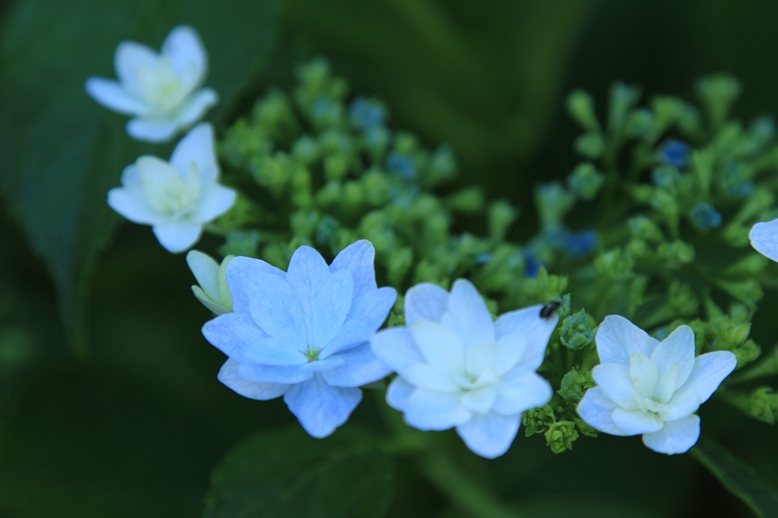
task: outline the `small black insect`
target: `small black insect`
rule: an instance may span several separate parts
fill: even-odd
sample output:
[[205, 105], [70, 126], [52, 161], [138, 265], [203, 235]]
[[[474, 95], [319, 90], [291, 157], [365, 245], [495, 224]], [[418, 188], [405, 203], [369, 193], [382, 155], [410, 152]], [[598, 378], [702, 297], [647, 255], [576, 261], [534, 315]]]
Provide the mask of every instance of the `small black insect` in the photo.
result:
[[539, 316], [544, 319], [548, 319], [552, 317], [557, 310], [562, 304], [561, 302], [557, 301], [552, 301], [541, 308]]

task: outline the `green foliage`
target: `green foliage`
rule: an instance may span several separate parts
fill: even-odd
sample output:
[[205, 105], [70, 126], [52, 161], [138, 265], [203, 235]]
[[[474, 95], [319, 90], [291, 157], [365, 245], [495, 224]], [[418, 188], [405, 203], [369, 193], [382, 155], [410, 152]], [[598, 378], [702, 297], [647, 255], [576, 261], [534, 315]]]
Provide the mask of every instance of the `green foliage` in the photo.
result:
[[296, 426], [252, 436], [233, 448], [213, 471], [211, 478], [211, 488], [206, 497], [205, 518], [276, 517], [353, 517], [378, 518], [384, 514], [390, 502], [393, 483], [393, 466], [390, 458], [374, 446], [375, 442], [366, 433], [347, 428], [340, 430], [332, 437], [322, 440], [313, 439]]

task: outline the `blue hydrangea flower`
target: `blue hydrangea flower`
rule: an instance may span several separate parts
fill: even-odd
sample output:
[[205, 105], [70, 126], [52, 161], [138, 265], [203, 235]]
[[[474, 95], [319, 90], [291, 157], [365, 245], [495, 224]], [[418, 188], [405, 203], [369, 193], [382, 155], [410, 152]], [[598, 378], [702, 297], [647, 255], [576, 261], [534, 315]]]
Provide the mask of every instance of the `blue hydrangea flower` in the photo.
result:
[[525, 277], [529, 278], [533, 278], [537, 276], [540, 268], [542, 265], [535, 257], [533, 253], [526, 249], [523, 254], [524, 255], [524, 259]]
[[240, 395], [257, 400], [268, 400], [283, 396], [286, 404], [309, 434], [318, 438], [326, 437], [346, 421], [362, 397], [360, 386], [383, 379], [391, 370], [372, 353], [368, 342], [385, 320], [396, 299], [396, 291], [390, 287], [377, 288], [373, 263], [375, 252], [370, 241], [361, 240], [344, 249], [329, 266], [315, 249], [304, 246], [295, 250], [286, 273], [263, 261], [245, 257], [235, 257], [227, 267], [226, 276], [233, 302], [233, 312], [218, 317], [203, 326], [205, 339], [230, 357], [219, 372], [218, 379]]
[[720, 226], [722, 219], [721, 214], [713, 208], [710, 204], [704, 203], [697, 203], [691, 210], [690, 215], [693, 225], [700, 230], [708, 230]]
[[664, 144], [661, 150], [662, 159], [680, 169], [685, 168], [689, 163], [690, 148], [688, 144], [678, 140], [670, 140]]
[[392, 152], [387, 156], [386, 163], [386, 167], [389, 172], [397, 173], [405, 179], [411, 179], [414, 177], [416, 169], [413, 161], [411, 157], [400, 153]]

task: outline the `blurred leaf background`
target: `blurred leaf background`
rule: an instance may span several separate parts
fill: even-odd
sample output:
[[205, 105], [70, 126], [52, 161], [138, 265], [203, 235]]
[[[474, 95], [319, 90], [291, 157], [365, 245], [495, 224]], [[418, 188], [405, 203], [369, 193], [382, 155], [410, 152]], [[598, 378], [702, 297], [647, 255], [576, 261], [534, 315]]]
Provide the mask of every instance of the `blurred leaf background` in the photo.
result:
[[[415, 131], [427, 144], [450, 143], [463, 166], [457, 185], [481, 184], [490, 197], [505, 197], [525, 208], [512, 237], [522, 240], [536, 231], [530, 194], [535, 183], [565, 176], [577, 162], [571, 147], [578, 130], [563, 112], [563, 95], [574, 88], [588, 89], [602, 106], [609, 84], [618, 79], [643, 85], [645, 93], [692, 95], [692, 84], [700, 75], [723, 70], [735, 74], [746, 87], [737, 114], [750, 118], [761, 113], [777, 113], [778, 4], [772, 1], [572, 0], [543, 1], [373, 0], [183, 1], [17, 0], [0, 4], [2, 19], [0, 78], [0, 332], [0, 518], [188, 517], [201, 515], [211, 470], [233, 445], [255, 433], [295, 423], [280, 400], [260, 404], [235, 395], [214, 379], [224, 357], [203, 340], [198, 329], [209, 315], [190, 294], [192, 279], [182, 256], [164, 252], [147, 227], [122, 225], [105, 203], [105, 192], [117, 184], [122, 168], [142, 152], [168, 157], [171, 147], [133, 144], [123, 131], [124, 119], [97, 106], [82, 90], [88, 75], [113, 76], [112, 58], [117, 42], [129, 37], [157, 48], [172, 25], [189, 22], [200, 32], [211, 57], [208, 84], [219, 91], [223, 101], [209, 116], [220, 132], [271, 85], [290, 86], [297, 63], [315, 56], [327, 56], [337, 74], [350, 80], [352, 91], [386, 99], [394, 125]], [[646, 450], [639, 441], [608, 437], [576, 442], [575, 450], [555, 457], [538, 437], [519, 436], [509, 453], [496, 461], [483, 461], [462, 450], [462, 462], [526, 516], [751, 516], [750, 512], [689, 456], [665, 457]], [[712, 403], [701, 409], [705, 429], [748, 463], [773, 487], [778, 487], [778, 443], [774, 427], [748, 419], [730, 419], [733, 410]], [[442, 495], [407, 468], [401, 458], [389, 516], [456, 516]], [[771, 346], [777, 333], [775, 294], [769, 293], [754, 323], [754, 339]], [[379, 419], [379, 403], [367, 396], [352, 419], [371, 430]]]

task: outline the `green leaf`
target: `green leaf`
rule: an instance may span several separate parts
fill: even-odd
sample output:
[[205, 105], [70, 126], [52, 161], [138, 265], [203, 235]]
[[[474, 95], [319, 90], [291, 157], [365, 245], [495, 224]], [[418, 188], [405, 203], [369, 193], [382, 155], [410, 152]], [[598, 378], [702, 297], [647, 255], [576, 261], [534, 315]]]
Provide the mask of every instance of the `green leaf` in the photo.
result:
[[276, 1], [246, 3], [235, 0], [218, 2], [171, 0], [160, 2], [81, 0], [54, 3], [44, 0], [18, 1], [7, 17], [2, 42], [0, 123], [0, 189], [34, 250], [42, 256], [56, 284], [61, 315], [70, 340], [79, 356], [85, 356], [85, 309], [89, 291], [88, 281], [99, 252], [106, 246], [119, 218], [109, 209], [105, 201], [108, 189], [118, 184], [121, 170], [144, 151], [167, 158], [171, 148], [137, 144], [123, 131], [126, 119], [98, 106], [84, 91], [84, 81], [95, 74], [113, 78], [113, 51], [122, 39], [138, 39], [158, 49], [166, 33], [177, 23], [191, 23], [200, 32], [209, 53], [211, 67], [207, 83], [219, 92], [222, 100], [214, 115], [223, 117], [246, 84], [256, 75], [273, 40]]
[[778, 518], [778, 493], [764, 482], [751, 468], [743, 463], [729, 451], [711, 439], [700, 437], [698, 443], [691, 451], [695, 458], [705, 466], [729, 491], [744, 502], [761, 518]]
[[336, 517], [365, 518], [382, 516], [390, 503], [393, 490], [393, 465], [388, 455], [372, 446], [368, 435], [352, 429], [340, 429], [332, 436], [323, 440], [312, 439], [299, 426], [255, 435], [236, 446], [214, 470], [211, 477], [211, 488], [206, 498], [205, 518], [247, 518], [259, 516], [266, 518], [301, 517], [332, 518]]

